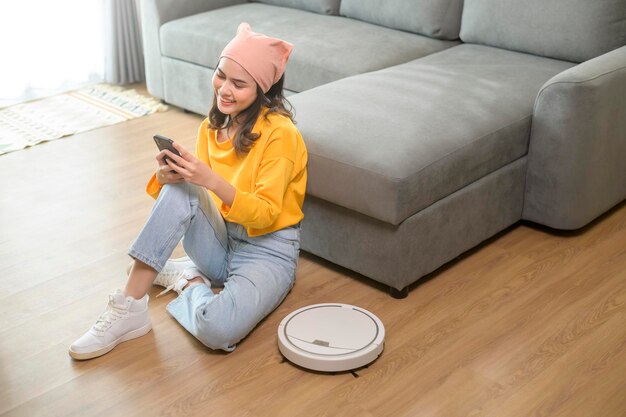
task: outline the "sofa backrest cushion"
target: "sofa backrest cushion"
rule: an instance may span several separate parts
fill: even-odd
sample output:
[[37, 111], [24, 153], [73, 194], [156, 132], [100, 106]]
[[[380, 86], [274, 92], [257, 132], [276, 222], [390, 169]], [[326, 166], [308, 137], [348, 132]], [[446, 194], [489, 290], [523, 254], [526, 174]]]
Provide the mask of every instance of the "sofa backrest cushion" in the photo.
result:
[[279, 6], [304, 10], [322, 14], [335, 15], [339, 15], [340, 1], [342, 0], [251, 0], [257, 2]]
[[341, 0], [340, 15], [390, 28], [411, 32], [442, 40], [453, 40], [458, 39], [459, 35], [463, 0]]
[[462, 41], [498, 47], [506, 49], [575, 62], [582, 62], [600, 55], [626, 44], [626, 1], [620, 0], [465, 0], [463, 11], [460, 37]]

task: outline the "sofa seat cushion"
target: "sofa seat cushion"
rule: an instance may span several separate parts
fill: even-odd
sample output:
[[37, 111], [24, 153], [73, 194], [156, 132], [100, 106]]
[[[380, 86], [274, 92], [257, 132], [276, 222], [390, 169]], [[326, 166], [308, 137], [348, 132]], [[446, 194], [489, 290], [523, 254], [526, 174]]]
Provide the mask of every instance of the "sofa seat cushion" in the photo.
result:
[[464, 44], [414, 61], [379, 71], [347, 78], [289, 97], [296, 110], [298, 126], [305, 140], [309, 154], [309, 174], [307, 193], [344, 207], [395, 225], [437, 201], [526, 154], [535, 97], [541, 86], [550, 78], [574, 64], [566, 62], [476, 45]]
[[295, 45], [286, 70], [285, 88], [298, 92], [352, 75], [363, 73], [410, 61], [446, 49], [460, 42], [437, 40], [337, 16], [322, 15], [301, 10], [258, 3], [248, 3], [219, 9], [168, 22], [161, 27], [160, 34], [162, 55], [214, 69], [222, 50], [235, 34], [237, 26], [243, 21], [250, 23], [254, 31], [286, 40]]

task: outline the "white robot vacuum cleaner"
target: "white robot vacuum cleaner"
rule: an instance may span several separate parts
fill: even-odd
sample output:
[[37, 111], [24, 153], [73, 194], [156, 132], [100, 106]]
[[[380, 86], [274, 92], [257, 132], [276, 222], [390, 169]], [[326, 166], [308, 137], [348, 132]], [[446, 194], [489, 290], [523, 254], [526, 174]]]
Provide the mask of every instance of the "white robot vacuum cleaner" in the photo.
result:
[[289, 361], [304, 368], [317, 371], [330, 372], [350, 371], [364, 366], [375, 360], [383, 351], [385, 331], [382, 321], [372, 313], [356, 306], [345, 304], [326, 303], [307, 306], [299, 309], [291, 313], [282, 320], [278, 328], [278, 343], [281, 354]]

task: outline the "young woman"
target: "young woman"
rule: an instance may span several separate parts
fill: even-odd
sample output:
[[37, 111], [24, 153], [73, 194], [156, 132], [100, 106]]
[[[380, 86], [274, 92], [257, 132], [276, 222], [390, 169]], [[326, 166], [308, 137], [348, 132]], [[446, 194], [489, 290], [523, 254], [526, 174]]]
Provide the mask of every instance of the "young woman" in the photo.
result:
[[[293, 46], [284, 41], [253, 32], [247, 23], [241, 23], [235, 37], [224, 49], [213, 77], [214, 101], [208, 117], [199, 128], [195, 156], [175, 142], [180, 157], [166, 150], [157, 155], [158, 168], [148, 183], [147, 192], [156, 199], [152, 212], [128, 253], [134, 260], [124, 291], [118, 290], [109, 296], [109, 304], [92, 328], [70, 346], [69, 353], [74, 359], [88, 359], [103, 355], [122, 342], [145, 335], [152, 328], [148, 312], [148, 290], [153, 283], [178, 292], [179, 296], [167, 306], [168, 312], [187, 330], [209, 348], [230, 351], [268, 314], [278, 306], [293, 286], [299, 250], [300, 226], [307, 175], [306, 171], [307, 153], [301, 135], [293, 123], [291, 112], [286, 109], [283, 93], [284, 70]], [[175, 260], [168, 260], [181, 238], [188, 257]], [[210, 287], [224, 287], [215, 294]]]

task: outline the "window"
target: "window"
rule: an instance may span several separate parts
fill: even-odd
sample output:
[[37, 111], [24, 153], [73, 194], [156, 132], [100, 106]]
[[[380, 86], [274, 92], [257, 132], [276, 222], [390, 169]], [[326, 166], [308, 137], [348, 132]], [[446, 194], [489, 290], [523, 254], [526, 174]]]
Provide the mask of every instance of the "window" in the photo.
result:
[[9, 2], [0, 2], [0, 49], [2, 56], [2, 63], [0, 67], [0, 107], [73, 89], [89, 83], [99, 82], [103, 79], [104, 63], [103, 26], [103, 0], [22, 0]]

